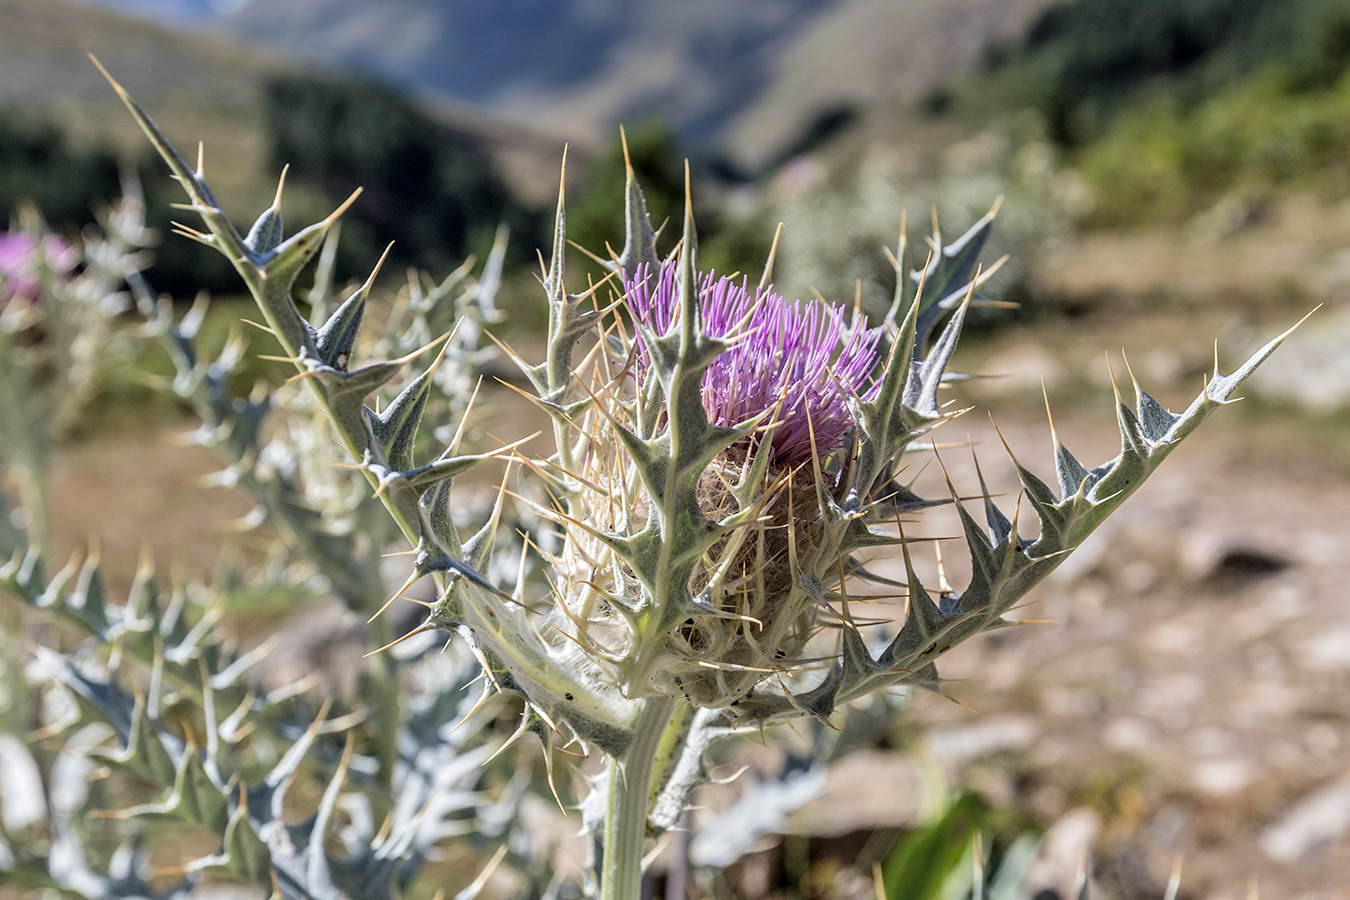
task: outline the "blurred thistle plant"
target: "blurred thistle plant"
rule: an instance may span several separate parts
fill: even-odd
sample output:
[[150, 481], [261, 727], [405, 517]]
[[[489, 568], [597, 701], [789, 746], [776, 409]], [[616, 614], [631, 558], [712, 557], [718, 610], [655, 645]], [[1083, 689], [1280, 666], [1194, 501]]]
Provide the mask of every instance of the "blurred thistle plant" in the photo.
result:
[[[903, 453], [954, 415], [937, 398], [969, 307], [984, 302], [977, 260], [993, 221], [993, 211], [952, 244], [935, 241], [928, 261], [916, 266], [904, 239], [894, 256], [897, 285], [891, 307], [877, 325], [819, 303], [790, 304], [769, 290], [770, 264], [756, 288], [699, 273], [693, 214], [687, 202], [680, 246], [663, 261], [631, 168], [626, 189], [626, 246], [612, 262], [619, 299], [602, 304], [597, 289], [571, 296], [565, 285], [566, 207], [560, 194], [551, 262], [543, 277], [548, 313], [545, 359], [533, 365], [508, 349], [552, 424], [553, 449], [547, 458], [525, 457], [519, 442], [485, 454], [462, 454], [463, 423], [428, 423], [427, 410], [452, 343], [428, 331], [437, 359], [378, 411], [366, 404], [419, 355], [393, 341], [396, 358], [360, 364], [356, 359], [368, 288], [308, 320], [292, 298], [297, 275], [320, 251], [343, 209], [286, 238], [278, 198], [243, 235], [227, 220], [197, 167], [187, 164], [140, 107], [113, 84], [183, 187], [207, 230], [181, 232], [222, 252], [240, 273], [275, 338], [391, 518], [417, 552], [404, 591], [423, 575], [435, 578], [438, 594], [416, 634], [437, 630], [458, 633], [484, 670], [484, 690], [517, 693], [525, 702], [519, 731], [601, 750], [607, 767], [582, 806], [592, 845], [590, 894], [611, 900], [637, 898], [648, 837], [676, 826], [704, 773], [704, 752], [719, 737], [804, 716], [826, 718], [848, 702], [897, 686], [938, 687], [937, 658], [969, 636], [1012, 624], [1002, 617], [1094, 530], [1281, 342], [1277, 337], [1227, 377], [1217, 372], [1185, 412], [1171, 413], [1136, 386], [1136, 402], [1115, 404], [1122, 441], [1119, 456], [1089, 471], [1054, 436], [1055, 487], [1012, 460], [1040, 532], [1028, 538], [982, 489], [983, 524], [970, 514], [956, 493], [941, 501], [922, 500], [897, 478]], [[505, 481], [485, 524], [466, 531], [452, 503], [453, 480], [474, 465], [499, 456], [529, 470], [540, 490], [521, 505], [557, 524], [556, 540], [541, 530], [535, 539], [553, 572], [545, 597], [531, 577], [498, 577], [498, 531], [510, 511]], [[962, 523], [973, 572], [965, 591], [926, 588], [914, 572], [902, 519], [937, 502], [952, 504]], [[862, 556], [898, 546], [907, 571], [902, 619], [879, 627], [854, 619], [849, 600], [871, 576]], [[446, 446], [426, 462], [428, 424]], [[467, 415], [468, 401], [444, 404]]]
[[122, 200], [98, 214], [98, 228], [88, 228], [76, 245], [48, 231], [37, 210], [23, 210], [13, 230], [0, 235], [0, 455], [7, 457], [35, 542], [46, 542], [45, 478], [53, 444], [70, 433], [96, 399], [124, 373], [144, 347], [143, 335], [125, 319], [151, 317], [155, 306], [138, 275], [147, 261], [140, 251], [148, 242], [138, 184], [127, 179]]
[[[213, 359], [198, 341], [206, 300], [176, 322], [169, 301], [152, 297], [140, 275], [151, 242], [135, 184], [74, 249], [48, 233], [36, 216], [25, 217], [21, 283], [0, 336], [0, 385], [5, 427], [0, 442], [0, 588], [63, 629], [45, 628], [31, 653], [19, 645], [27, 632], [25, 608], [0, 605], [0, 654], [28, 663], [0, 669], [0, 882], [92, 898], [188, 898], [223, 878], [290, 900], [400, 897], [450, 837], [481, 860], [504, 861], [534, 885], [550, 878], [528, 836], [511, 828], [530, 773], [506, 757], [488, 765], [495, 740], [490, 715], [462, 721], [477, 705], [467, 689], [480, 671], [467, 649], [442, 652], [431, 636], [369, 661], [345, 696], [314, 697], [321, 680], [313, 672], [294, 682], [274, 662], [276, 638], [245, 648], [222, 622], [244, 596], [284, 596], [290, 605], [315, 594], [316, 572], [333, 595], [364, 621], [383, 600], [382, 557], [392, 531], [376, 500], [339, 482], [351, 472], [333, 467], [303, 392], [231, 393], [245, 355], [238, 335]], [[73, 560], [49, 577], [43, 475], [58, 433], [52, 410], [101, 388], [77, 379], [138, 358], [158, 342], [176, 368], [159, 386], [187, 403], [202, 421], [190, 439], [220, 452], [227, 465], [214, 480], [249, 494], [258, 505], [245, 524], [271, 531], [280, 539], [265, 571], [253, 575], [223, 564], [212, 584], [160, 583], [146, 558], [121, 602], [110, 594], [98, 555]], [[409, 343], [435, 318], [491, 316], [504, 235], [477, 279], [468, 263], [443, 283], [411, 288], [422, 300], [382, 340]], [[448, 368], [477, 366], [481, 331], [468, 327]], [[309, 818], [296, 822], [296, 796], [316, 788], [321, 797]], [[77, 267], [30, 255], [44, 245], [84, 261]], [[163, 846], [187, 840], [175, 867], [163, 867]], [[14, 510], [3, 489], [10, 479], [24, 494]], [[481, 891], [486, 872], [459, 895], [466, 899]], [[316, 283], [316, 293], [331, 292], [331, 270]]]
[[32, 221], [32, 216], [28, 215], [21, 229], [0, 233], [0, 306], [14, 299], [26, 303], [32, 303], [38, 299], [44, 283], [67, 276], [76, 264], [76, 252], [68, 243], [57, 235], [43, 234], [40, 225]]
[[[168, 898], [186, 900], [222, 877], [288, 900], [338, 900], [399, 897], [446, 838], [455, 837], [486, 857], [525, 853], [524, 870], [534, 853], [509, 827], [521, 795], [519, 780], [486, 765], [491, 753], [484, 719], [458, 729], [472, 703], [464, 694], [477, 669], [468, 653], [441, 654], [431, 643], [396, 660], [404, 688], [390, 724], [367, 706], [334, 711], [332, 699], [316, 702], [306, 695], [315, 680], [267, 686], [256, 672], [270, 645], [243, 651], [218, 627], [227, 600], [217, 588], [181, 584], [164, 591], [144, 563], [123, 603], [109, 597], [98, 560], [73, 561], [47, 583], [37, 578], [31, 551], [0, 564], [0, 586], [85, 635], [62, 651], [40, 646], [23, 679], [13, 666], [0, 693], [0, 746], [5, 794], [0, 817], [0, 872], [6, 884], [49, 889], [88, 898]], [[166, 838], [200, 848], [195, 833], [212, 839], [204, 850], [178, 849], [180, 865], [151, 866], [153, 852]], [[297, 822], [289, 798], [295, 786], [318, 783], [321, 796], [312, 815]], [[21, 742], [24, 681], [37, 695], [40, 727]], [[384, 740], [396, 741], [400, 754], [386, 775], [376, 757], [357, 749]], [[43, 751], [53, 742], [61, 751], [53, 756]], [[481, 882], [459, 896], [476, 896]]]

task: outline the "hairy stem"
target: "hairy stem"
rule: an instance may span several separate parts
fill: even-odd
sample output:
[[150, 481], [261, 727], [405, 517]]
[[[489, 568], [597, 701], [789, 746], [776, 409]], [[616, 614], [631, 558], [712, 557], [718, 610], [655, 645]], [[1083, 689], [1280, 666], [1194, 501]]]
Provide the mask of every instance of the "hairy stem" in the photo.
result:
[[644, 701], [633, 730], [634, 738], [623, 757], [610, 757], [607, 765], [608, 789], [601, 880], [600, 900], [638, 900], [640, 893], [642, 862], [648, 830], [648, 815], [651, 802], [653, 771], [670, 720], [676, 709], [677, 700], [667, 697], [653, 697]]

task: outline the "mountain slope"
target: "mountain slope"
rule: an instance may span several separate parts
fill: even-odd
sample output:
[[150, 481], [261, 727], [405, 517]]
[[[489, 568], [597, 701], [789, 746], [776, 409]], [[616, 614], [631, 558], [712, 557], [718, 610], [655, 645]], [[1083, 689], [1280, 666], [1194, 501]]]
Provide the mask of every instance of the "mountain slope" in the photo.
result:
[[1193, 105], [1223, 89], [1245, 82], [1273, 66], [1284, 68], [1298, 89], [1317, 89], [1337, 79], [1350, 63], [1350, 0], [1132, 0], [1070, 0], [1045, 11], [1018, 40], [1004, 44], [992, 57], [986, 71], [958, 90], [958, 101], [978, 115], [996, 107], [1033, 108], [1043, 112], [1053, 138], [1064, 145], [1084, 144], [1102, 136], [1118, 112], [1164, 100]]
[[581, 0], [567, 4], [549, 0], [468, 0], [451, 4], [414, 0], [392, 0], [377, 6], [353, 0], [294, 0], [288, 3], [254, 2], [224, 22], [231, 31], [307, 57], [361, 69], [577, 133], [593, 134], [619, 120], [660, 112], [689, 140], [698, 144], [714, 136], [721, 124], [762, 91], [779, 51], [841, 0], [745, 0], [731, 5], [719, 0]]
[[259, 177], [264, 153], [261, 116], [263, 82], [290, 67], [279, 56], [253, 48], [241, 48], [213, 38], [181, 33], [68, 0], [0, 0], [0, 105], [58, 123], [79, 145], [112, 147], [122, 154], [141, 155], [146, 145], [135, 124], [88, 56], [93, 53], [154, 115], [164, 129], [187, 152], [198, 139], [208, 144], [207, 162], [223, 199], [246, 197], [253, 212], [253, 201], [266, 202], [266, 190]]
[[182, 24], [212, 7], [211, 28], [308, 60], [369, 73], [507, 116], [534, 129], [541, 127], [588, 145], [609, 135], [616, 124], [657, 114], [675, 127], [688, 153], [728, 155], [737, 166], [756, 172], [799, 144], [801, 139], [837, 111], [862, 112], [913, 100], [967, 68], [992, 43], [1013, 40], [1051, 0], [903, 0], [615, 0], [387, 0], [376, 5], [356, 0], [253, 0], [232, 13], [218, 0], [90, 0], [134, 8]]
[[833, 114], [886, 115], [962, 74], [992, 45], [1019, 35], [1031, 20], [1048, 6], [1051, 0], [848, 0], [835, 5], [779, 52], [764, 91], [727, 125], [725, 150], [733, 157], [754, 169], [769, 161], [769, 154], [791, 147], [813, 123], [823, 121]]
[[689, 152], [725, 154], [737, 165], [755, 172], [774, 161], [837, 110], [862, 111], [911, 101], [968, 68], [991, 44], [1016, 37], [1052, 0], [805, 0], [576, 0], [462, 0], [451, 5], [427, 0], [392, 0], [376, 7], [356, 0], [255, 0], [220, 23], [232, 32], [312, 58], [362, 69], [593, 140], [620, 122], [658, 114], [676, 129]]
[[[171, 20], [182, 22], [190, 9], [207, 9], [207, 0], [157, 0], [149, 5], [117, 0], [95, 5], [69, 0], [0, 0], [0, 116], [9, 110], [55, 123], [80, 146], [110, 149], [134, 157], [146, 152], [144, 137], [88, 56], [92, 53], [148, 109], [167, 134], [188, 154], [199, 140], [205, 144], [209, 178], [223, 202], [240, 216], [250, 217], [271, 199], [276, 173], [269, 170], [265, 116], [267, 82], [302, 70], [301, 64], [283, 54], [226, 34], [191, 31], [121, 14], [108, 6], [125, 5], [133, 11], [169, 9]], [[557, 166], [565, 139], [521, 123], [499, 122], [479, 109], [436, 100], [431, 113], [496, 156], [509, 180], [534, 201], [556, 192]], [[221, 2], [208, 4], [219, 12]]]

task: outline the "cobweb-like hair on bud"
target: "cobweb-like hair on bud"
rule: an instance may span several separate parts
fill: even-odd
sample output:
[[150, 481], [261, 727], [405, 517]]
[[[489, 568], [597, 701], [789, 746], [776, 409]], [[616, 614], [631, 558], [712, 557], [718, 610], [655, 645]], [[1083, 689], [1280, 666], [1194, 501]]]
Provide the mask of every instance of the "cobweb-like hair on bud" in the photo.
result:
[[[857, 326], [849, 329], [840, 310], [822, 302], [788, 301], [770, 290], [748, 291], [746, 284], [710, 273], [702, 276], [697, 292], [703, 330], [708, 336], [733, 339], [731, 346], [712, 363], [702, 377], [702, 402], [713, 425], [736, 425], [779, 406], [771, 439], [772, 460], [783, 466], [809, 461], [814, 449], [822, 458], [850, 446], [855, 425], [847, 402], [852, 395], [868, 400], [877, 392], [878, 346], [884, 329], [867, 327], [866, 318], [859, 317]], [[667, 332], [676, 316], [679, 299], [678, 263], [666, 262], [655, 279], [641, 276], [625, 285], [628, 305], [633, 316], [658, 336]], [[643, 380], [652, 361], [640, 334], [636, 341], [635, 372]]]

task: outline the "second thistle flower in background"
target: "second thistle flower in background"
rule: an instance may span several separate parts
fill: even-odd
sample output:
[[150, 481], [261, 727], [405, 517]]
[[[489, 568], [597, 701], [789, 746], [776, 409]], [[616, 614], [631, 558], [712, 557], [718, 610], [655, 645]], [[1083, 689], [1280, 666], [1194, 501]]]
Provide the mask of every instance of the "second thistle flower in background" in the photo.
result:
[[38, 299], [43, 279], [62, 279], [68, 277], [79, 261], [79, 252], [59, 236], [48, 234], [33, 235], [28, 230], [0, 232], [0, 309], [13, 297], [30, 303]]

